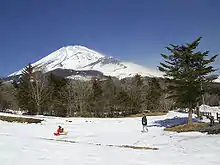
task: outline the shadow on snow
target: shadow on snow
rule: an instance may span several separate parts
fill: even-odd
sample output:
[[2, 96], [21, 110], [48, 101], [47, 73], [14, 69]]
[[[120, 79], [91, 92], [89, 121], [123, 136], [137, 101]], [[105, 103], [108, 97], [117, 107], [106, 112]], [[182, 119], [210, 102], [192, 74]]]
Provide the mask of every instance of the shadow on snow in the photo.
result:
[[[155, 126], [158, 127], [166, 127], [166, 128], [175, 126], [180, 125], [187, 124], [188, 118], [186, 117], [174, 117], [174, 118], [162, 120], [155, 121], [153, 125], [149, 125], [149, 127]], [[191, 120], [194, 122], [201, 122], [201, 121], [194, 118]]]

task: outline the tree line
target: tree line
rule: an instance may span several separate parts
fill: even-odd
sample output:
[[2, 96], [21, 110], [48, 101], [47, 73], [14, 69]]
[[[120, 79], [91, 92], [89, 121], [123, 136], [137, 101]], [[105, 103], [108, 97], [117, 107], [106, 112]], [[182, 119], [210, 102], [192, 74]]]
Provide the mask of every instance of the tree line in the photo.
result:
[[18, 82], [14, 82], [6, 85], [10, 87], [11, 93], [8, 89], [8, 94], [11, 98], [8, 101], [8, 107], [17, 108], [27, 113], [25, 114], [33, 115], [38, 114], [56, 116], [76, 116], [99, 117], [112, 117], [125, 116], [140, 113], [146, 110], [150, 112], [162, 111], [166, 111], [170, 110], [173, 103], [172, 100], [165, 100], [166, 95], [165, 90], [166, 86], [164, 80], [160, 78], [149, 78], [143, 77], [137, 74], [133, 77], [120, 80], [116, 78], [110, 77], [101, 80], [94, 77], [93, 79], [86, 81], [70, 79], [59, 77], [53, 74], [46, 74], [29, 64], [23, 71]]
[[38, 114], [60, 116], [83, 116], [106, 117], [111, 117], [124, 116], [139, 113], [145, 111], [153, 112], [162, 111], [167, 111], [174, 108], [187, 108], [189, 113], [189, 118], [188, 123], [192, 123], [192, 113], [195, 108], [205, 102], [211, 105], [219, 105], [220, 86], [212, 81], [219, 76], [212, 75], [216, 70], [211, 64], [215, 61], [217, 55], [209, 57], [209, 51], [201, 52], [196, 50], [201, 39], [201, 37], [190, 43], [183, 45], [176, 45], [170, 44], [170, 46], [166, 47], [170, 54], [161, 54], [164, 61], [160, 63], [159, 70], [165, 73], [164, 78], [149, 78], [138, 75], [131, 78], [127, 78], [120, 80], [116, 78], [110, 77], [101, 80], [95, 77], [91, 80], [87, 81], [83, 81], [63, 78], [52, 74], [44, 74], [44, 72], [29, 65], [24, 69], [18, 83], [17, 81], [7, 85], [0, 83], [0, 109], [5, 109], [6, 107], [24, 110], [29, 114]]

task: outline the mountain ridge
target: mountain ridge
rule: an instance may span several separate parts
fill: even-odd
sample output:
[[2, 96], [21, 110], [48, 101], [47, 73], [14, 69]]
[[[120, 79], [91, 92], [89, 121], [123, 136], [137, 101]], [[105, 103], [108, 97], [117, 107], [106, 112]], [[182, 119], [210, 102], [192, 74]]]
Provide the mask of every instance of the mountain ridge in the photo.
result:
[[[103, 73], [103, 75], [108, 76], [116, 77], [120, 79], [128, 77], [131, 77], [137, 74], [139, 74], [143, 76], [154, 77], [162, 77], [162, 73], [156, 70], [145, 67], [142, 66], [131, 62], [129, 62], [118, 60], [111, 56], [106, 56], [103, 54], [96, 51], [90, 49], [84, 46], [79, 45], [75, 45], [73, 46], [69, 46], [63, 47], [55, 51], [35, 62], [31, 64], [36, 67], [41, 68], [44, 72], [48, 72], [57, 69], [71, 69], [77, 71], [82, 71], [89, 70], [98, 71]], [[13, 76], [21, 74], [22, 70], [23, 69], [20, 70], [15, 72], [9, 75], [9, 76]]]

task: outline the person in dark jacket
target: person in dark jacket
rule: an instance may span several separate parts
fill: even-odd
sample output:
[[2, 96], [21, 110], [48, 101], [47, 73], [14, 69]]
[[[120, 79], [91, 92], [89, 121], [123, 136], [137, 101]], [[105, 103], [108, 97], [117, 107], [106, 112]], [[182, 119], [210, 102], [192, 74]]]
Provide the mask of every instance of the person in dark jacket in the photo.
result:
[[148, 131], [147, 124], [147, 119], [145, 114], [143, 114], [142, 121], [143, 131], [142, 132]]

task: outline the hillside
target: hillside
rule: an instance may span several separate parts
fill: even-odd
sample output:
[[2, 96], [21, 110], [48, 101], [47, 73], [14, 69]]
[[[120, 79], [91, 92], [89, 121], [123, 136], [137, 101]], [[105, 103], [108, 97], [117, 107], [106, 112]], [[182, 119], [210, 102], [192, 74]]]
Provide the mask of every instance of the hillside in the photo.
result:
[[[130, 62], [126, 62], [118, 60], [112, 57], [106, 56], [100, 53], [82, 46], [66, 46], [68, 47], [63, 47], [56, 51], [43, 58], [32, 64], [34, 66], [38, 67], [42, 69], [46, 72], [50, 72], [57, 69], [62, 70], [68, 70], [68, 73], [71, 69], [73, 74], [67, 76], [72, 78], [81, 77], [91, 77], [91, 71], [99, 72], [105, 76], [109, 76], [116, 77], [120, 79], [128, 77], [132, 77], [137, 74], [144, 76], [153, 77], [159, 77], [163, 75], [159, 71], [141, 66]], [[21, 74], [22, 69], [9, 75], [9, 76], [15, 76]], [[83, 71], [83, 74], [80, 73]]]

